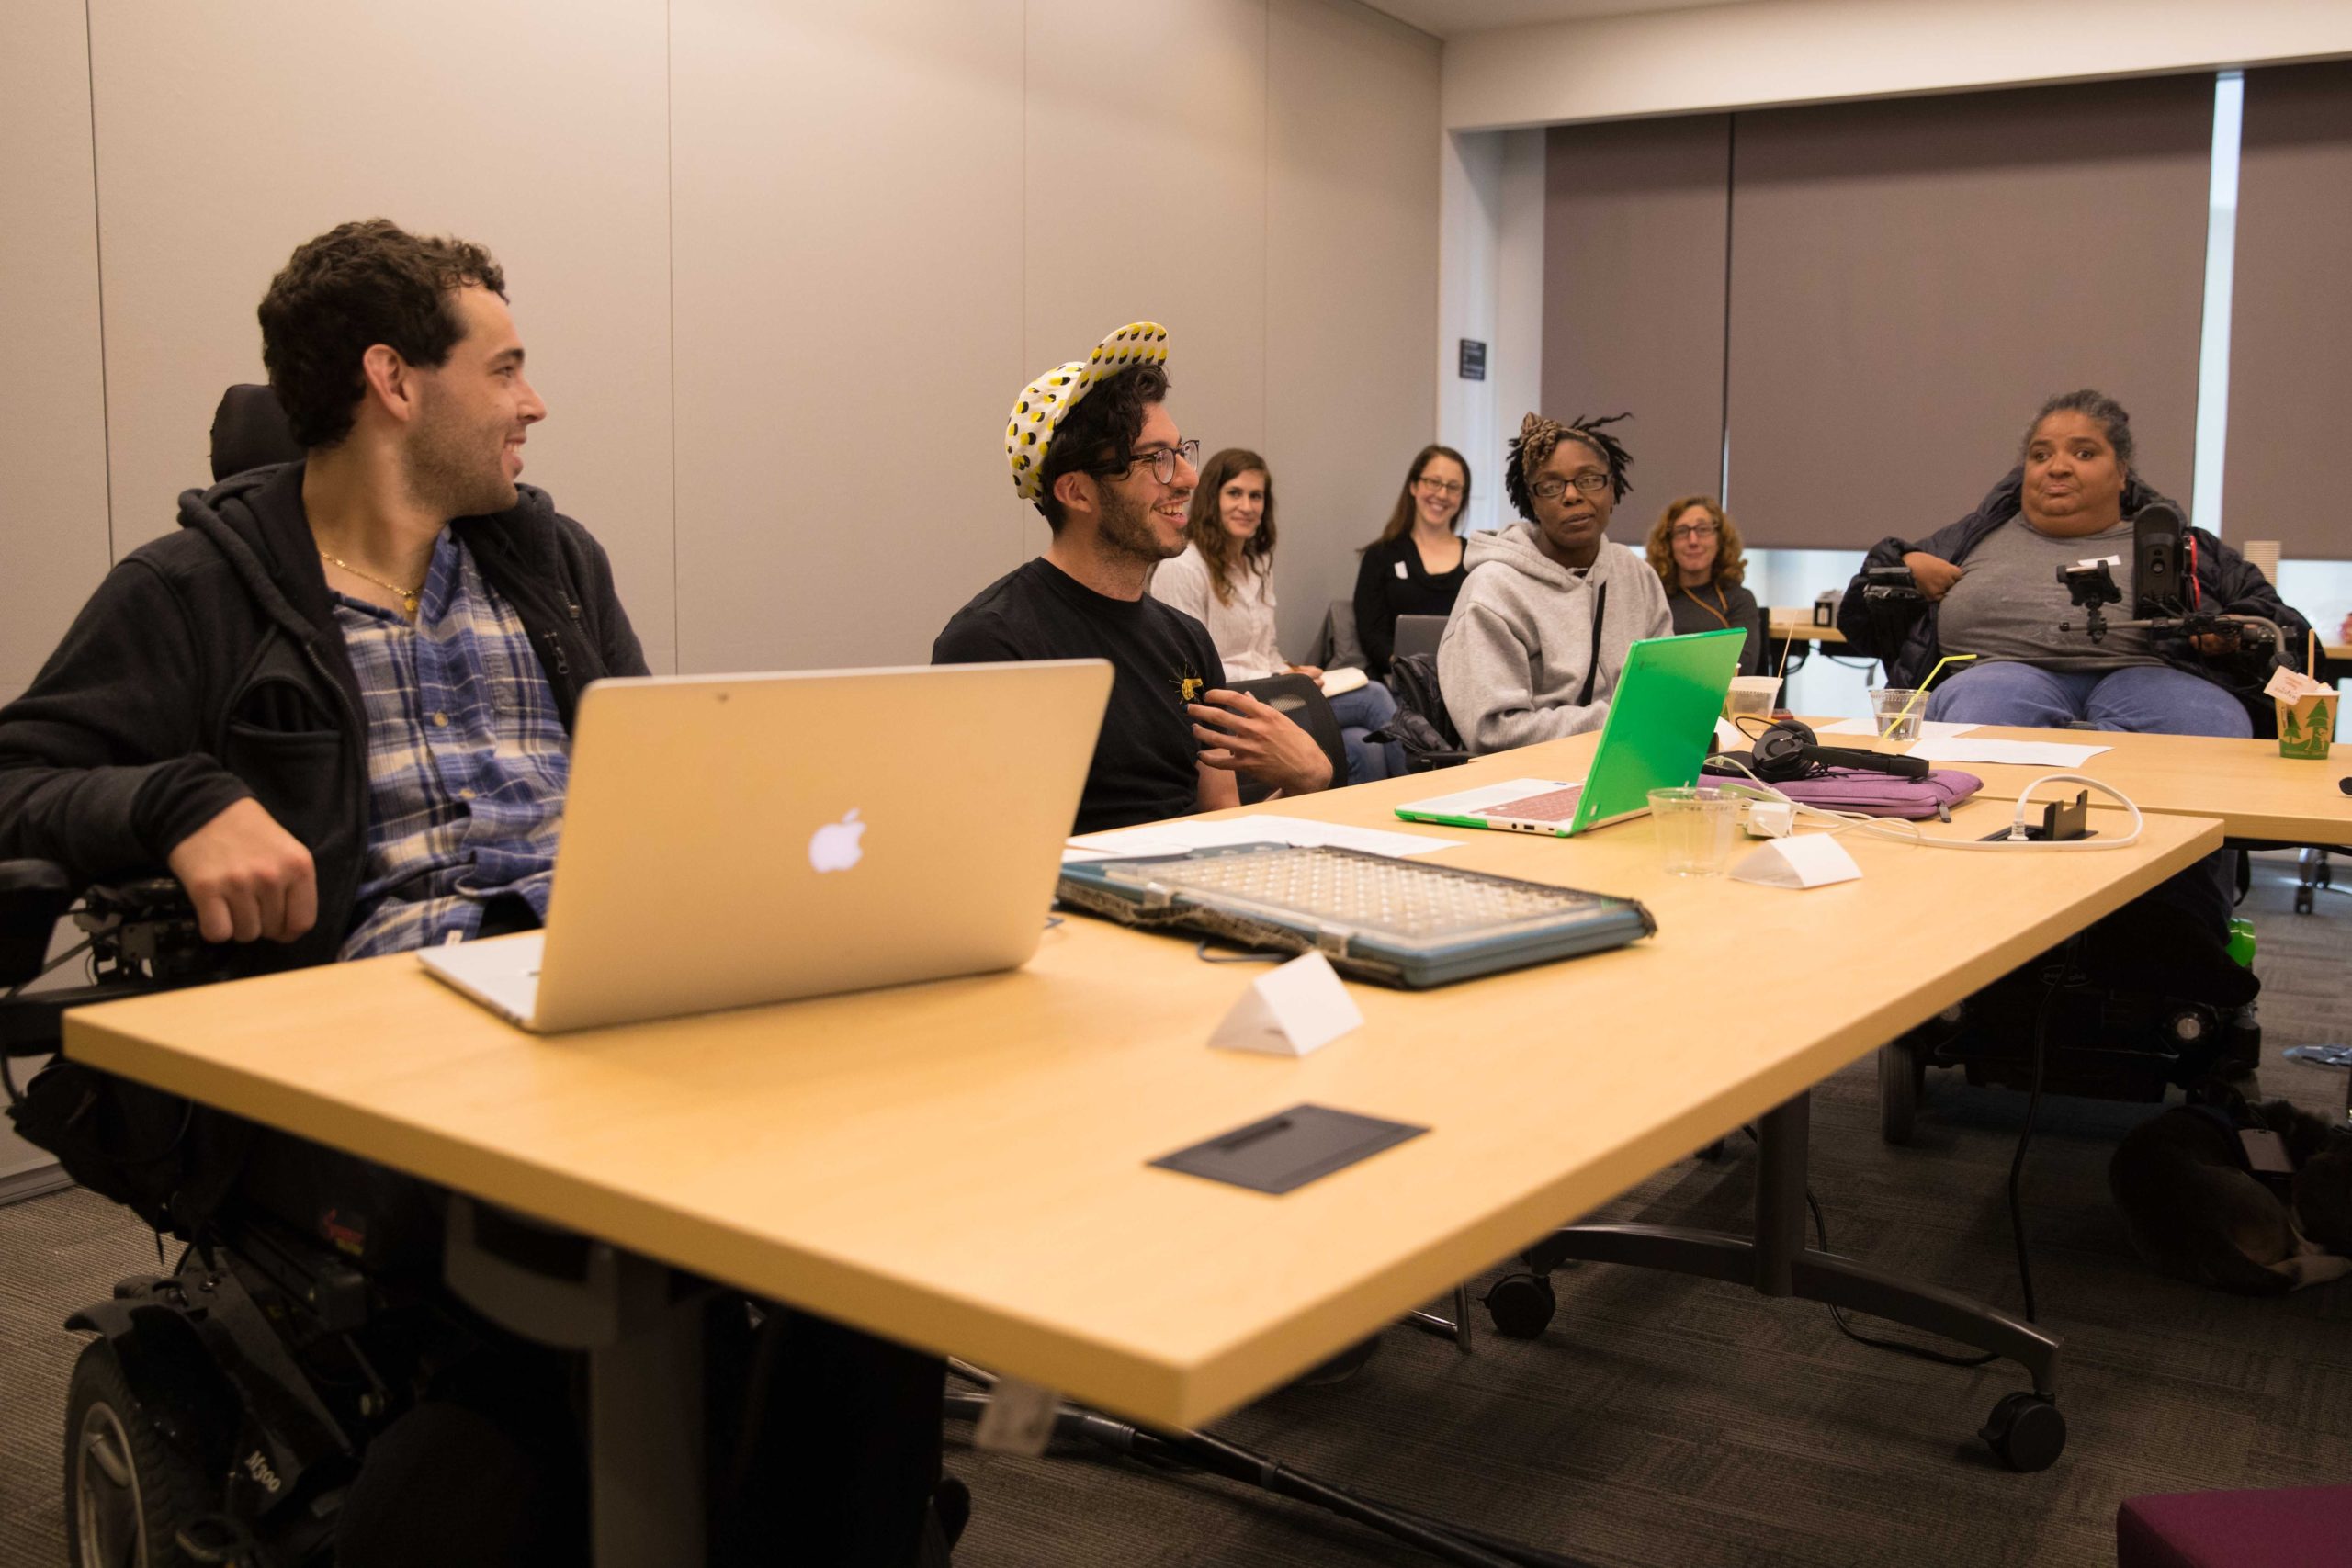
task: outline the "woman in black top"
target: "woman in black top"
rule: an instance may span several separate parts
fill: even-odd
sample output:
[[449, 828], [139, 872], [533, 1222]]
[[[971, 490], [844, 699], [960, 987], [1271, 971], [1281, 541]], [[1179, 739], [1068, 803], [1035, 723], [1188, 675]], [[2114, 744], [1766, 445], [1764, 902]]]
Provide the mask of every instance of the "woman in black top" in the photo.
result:
[[1706, 496], [1690, 496], [1672, 502], [1655, 524], [1647, 540], [1647, 558], [1660, 577], [1667, 592], [1676, 636], [1736, 627], [1748, 631], [1740, 659], [1739, 674], [1758, 674], [1766, 636], [1762, 617], [1754, 596], [1742, 585], [1746, 566], [1741, 537], [1734, 523], [1717, 502]]
[[1464, 457], [1452, 448], [1433, 444], [1423, 448], [1414, 460], [1392, 513], [1379, 538], [1363, 548], [1353, 600], [1357, 636], [1369, 672], [1374, 680], [1385, 678], [1394, 649], [1396, 619], [1401, 615], [1449, 615], [1464, 579], [1464, 543], [1454, 527], [1470, 497], [1471, 473]]

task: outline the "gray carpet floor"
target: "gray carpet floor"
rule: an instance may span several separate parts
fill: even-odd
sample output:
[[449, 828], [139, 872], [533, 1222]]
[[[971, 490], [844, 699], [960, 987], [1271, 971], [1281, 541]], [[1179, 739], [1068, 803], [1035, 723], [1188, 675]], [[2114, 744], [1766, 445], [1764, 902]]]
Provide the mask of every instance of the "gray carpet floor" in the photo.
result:
[[[2104, 1187], [2114, 1143], [2149, 1108], [2057, 1098], [2047, 1102], [2028, 1172], [2029, 1224], [2042, 1324], [2064, 1338], [2060, 1393], [2071, 1440], [2049, 1472], [2018, 1476], [2000, 1467], [1973, 1435], [2000, 1395], [2025, 1384], [2006, 1364], [1968, 1371], [1919, 1363], [1842, 1338], [1823, 1309], [1710, 1283], [1586, 1264], [1555, 1276], [1561, 1310], [1544, 1338], [1515, 1343], [1482, 1330], [1475, 1355], [1407, 1328], [1390, 1332], [1370, 1365], [1335, 1386], [1291, 1389], [1227, 1417], [1215, 1430], [1324, 1479], [1597, 1564], [1669, 1568], [2111, 1564], [2118, 1503], [2139, 1492], [2344, 1482], [2352, 1463], [2352, 1280], [2265, 1303], [2228, 1297], [2152, 1276], [2132, 1254]], [[1347, 1524], [1209, 1481], [1140, 1472], [1083, 1456], [1019, 1459], [973, 1450], [952, 1430], [949, 1467], [972, 1485], [976, 1506], [960, 1568], [1402, 1563], [1430, 1561]], [[1936, 1077], [1913, 1145], [1893, 1149], [1879, 1139], [1873, 1069], [1867, 1061], [1823, 1084], [1815, 1096], [1812, 1177], [1838, 1252], [2019, 1309], [2004, 1190], [2024, 1098]], [[58, 1324], [120, 1275], [154, 1267], [153, 1241], [110, 1204], [70, 1191], [0, 1210], [0, 1565], [63, 1563], [59, 1481], [64, 1383], [77, 1340]], [[2281, 1060], [2282, 1046], [2352, 1040], [2352, 897], [2324, 894], [2314, 916], [2290, 914], [2292, 861], [2264, 857], [2252, 897], [2265, 980], [2263, 1091], [2333, 1115], [2344, 1106], [2344, 1073]], [[1599, 1217], [1746, 1228], [1754, 1153], [1737, 1141], [1720, 1163], [1680, 1162], [1611, 1205]]]

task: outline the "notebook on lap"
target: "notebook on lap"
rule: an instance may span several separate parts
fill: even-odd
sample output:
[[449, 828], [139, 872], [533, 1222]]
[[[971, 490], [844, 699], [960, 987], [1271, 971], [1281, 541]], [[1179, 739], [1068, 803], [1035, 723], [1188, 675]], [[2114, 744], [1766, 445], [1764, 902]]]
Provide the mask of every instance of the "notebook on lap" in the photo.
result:
[[1490, 829], [1571, 836], [1645, 812], [1649, 790], [1695, 784], [1747, 634], [1743, 627], [1634, 642], [1605, 717], [1590, 773], [1582, 782], [1522, 777], [1398, 806], [1395, 812], [1402, 819], [1455, 827]]
[[[608, 680], [589, 686], [579, 707], [563, 829], [544, 931], [421, 952], [432, 975], [530, 1031], [553, 1032], [1014, 967], [1037, 946], [1113, 680], [1107, 661], [1080, 660], [886, 670]], [[1008, 737], [1005, 715], [1020, 715], [1017, 737]]]

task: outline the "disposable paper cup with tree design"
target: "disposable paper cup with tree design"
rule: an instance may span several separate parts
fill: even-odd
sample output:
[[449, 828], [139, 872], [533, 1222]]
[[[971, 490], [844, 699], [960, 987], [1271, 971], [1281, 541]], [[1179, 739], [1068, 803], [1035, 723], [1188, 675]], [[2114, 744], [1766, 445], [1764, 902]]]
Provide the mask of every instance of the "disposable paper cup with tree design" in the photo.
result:
[[2284, 758], [2326, 761], [2336, 731], [2338, 694], [2331, 692], [2308, 695], [2295, 700], [2275, 699], [2278, 720], [2279, 753]]

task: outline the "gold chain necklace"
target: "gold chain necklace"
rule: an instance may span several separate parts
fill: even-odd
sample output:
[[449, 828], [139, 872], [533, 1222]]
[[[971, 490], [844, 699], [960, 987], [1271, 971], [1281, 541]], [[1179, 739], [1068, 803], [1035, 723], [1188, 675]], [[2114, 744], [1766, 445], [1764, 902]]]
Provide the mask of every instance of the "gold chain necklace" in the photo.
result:
[[406, 588], [356, 568], [339, 558], [322, 550], [320, 554], [322, 560], [373, 584], [388, 589], [401, 597], [404, 613], [413, 618], [418, 614], [421, 594], [424, 583], [421, 582], [413, 589]]

